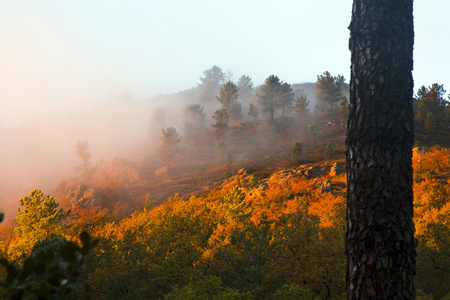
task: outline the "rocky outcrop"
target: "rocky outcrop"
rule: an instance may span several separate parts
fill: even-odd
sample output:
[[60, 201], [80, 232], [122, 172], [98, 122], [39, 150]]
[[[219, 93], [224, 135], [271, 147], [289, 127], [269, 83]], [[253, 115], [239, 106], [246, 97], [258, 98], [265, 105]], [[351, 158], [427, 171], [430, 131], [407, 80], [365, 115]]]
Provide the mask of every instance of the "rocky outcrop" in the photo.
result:
[[103, 187], [111, 184], [120, 185], [130, 185], [138, 182], [140, 179], [139, 172], [129, 166], [123, 161], [120, 159], [115, 159], [99, 166], [92, 172], [86, 182], [91, 186], [99, 187]]
[[103, 196], [100, 190], [90, 187], [83, 184], [78, 186], [76, 190], [73, 193], [70, 202], [72, 206], [76, 206], [91, 209], [95, 207], [101, 207], [102, 205]]
[[333, 188], [331, 182], [328, 180], [318, 180], [316, 184], [316, 188], [320, 190], [322, 192], [328, 192], [332, 191]]
[[330, 176], [336, 176], [344, 173], [345, 171], [345, 165], [344, 163], [336, 162], [333, 165], [332, 163], [329, 173]]
[[[317, 179], [315, 185], [321, 192], [330, 192], [333, 188], [330, 180], [321, 180], [320, 177], [325, 176], [336, 176], [345, 173], [345, 164], [342, 162], [336, 162], [332, 164], [327, 163], [302, 165], [296, 168], [282, 170], [274, 173], [268, 177], [260, 181], [257, 189], [253, 192], [264, 192], [269, 185], [284, 185], [289, 184], [290, 180], [294, 178], [304, 178], [312, 180]], [[237, 175], [230, 177], [227, 181], [222, 184], [222, 189], [227, 190], [239, 185], [247, 183], [251, 175], [250, 171], [246, 169], [242, 169], [237, 172]]]
[[239, 169], [236, 176], [231, 176], [227, 181], [222, 184], [222, 189], [226, 190], [230, 190], [234, 187], [239, 185], [247, 183], [250, 176], [250, 171], [247, 169]]

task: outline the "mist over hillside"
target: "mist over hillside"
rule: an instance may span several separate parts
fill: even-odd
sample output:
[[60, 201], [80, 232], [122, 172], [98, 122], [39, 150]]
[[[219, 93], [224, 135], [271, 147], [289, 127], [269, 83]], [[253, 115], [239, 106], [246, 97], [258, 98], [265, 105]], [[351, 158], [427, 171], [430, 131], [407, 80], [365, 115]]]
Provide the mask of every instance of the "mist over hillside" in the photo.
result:
[[[15, 214], [18, 199], [28, 194], [31, 189], [40, 188], [47, 192], [55, 188], [60, 182], [82, 174], [74, 169], [82, 163], [75, 153], [75, 144], [79, 141], [87, 141], [92, 155], [92, 166], [97, 166], [114, 158], [121, 158], [145, 166], [149, 164], [156, 168], [165, 164], [155, 149], [160, 141], [161, 130], [170, 126], [176, 127], [181, 136], [185, 135], [183, 127], [182, 111], [189, 104], [201, 104], [205, 112], [204, 130], [214, 132], [210, 124], [214, 123], [213, 114], [221, 106], [213, 94], [211, 99], [205, 101], [203, 87], [201, 85], [175, 94], [159, 95], [149, 98], [137, 99], [131, 92], [113, 93], [106, 94], [103, 103], [91, 109], [63, 110], [38, 114], [27, 118], [17, 125], [4, 125], [0, 127], [1, 138], [0, 145], [3, 154], [0, 158], [1, 169], [0, 174], [0, 209], [6, 211], [8, 217]], [[250, 98], [243, 100], [241, 122], [246, 122], [252, 119], [247, 113], [250, 102], [256, 103], [255, 95], [260, 87], [256, 87]], [[310, 108], [315, 103], [314, 83], [291, 85], [296, 89], [303, 89], [310, 100]], [[195, 145], [185, 143], [185, 151], [195, 155]], [[202, 139], [211, 140], [215, 138], [212, 133]], [[258, 118], [262, 120], [267, 117], [262, 112]], [[252, 152], [251, 145], [246, 145], [248, 153]], [[257, 129], [252, 134], [256, 139]], [[213, 158], [215, 153], [209, 153]], [[187, 136], [183, 139], [192, 139]]]

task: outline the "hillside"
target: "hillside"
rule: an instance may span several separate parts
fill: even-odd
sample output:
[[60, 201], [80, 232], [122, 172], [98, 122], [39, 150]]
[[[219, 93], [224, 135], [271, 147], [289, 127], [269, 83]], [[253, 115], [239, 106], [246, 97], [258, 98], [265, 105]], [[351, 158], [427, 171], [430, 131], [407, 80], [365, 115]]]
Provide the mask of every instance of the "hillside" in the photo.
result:
[[[63, 227], [54, 227], [53, 233], [73, 241], [82, 229], [101, 240], [87, 261], [77, 296], [91, 295], [95, 299], [142, 299], [142, 294], [147, 299], [183, 299], [207, 295], [235, 299], [345, 299], [345, 261], [344, 248], [346, 177], [343, 159], [278, 167], [255, 168], [250, 166], [232, 172], [228, 169], [206, 169], [203, 174], [216, 174], [200, 185], [190, 176], [167, 176], [152, 185], [131, 164], [121, 160], [114, 160], [99, 166], [89, 174], [67, 182], [58, 189], [67, 198], [61, 197], [72, 210]], [[416, 236], [419, 242], [416, 284], [421, 299], [441, 298], [449, 294], [450, 248], [450, 150], [435, 147], [430, 149], [416, 148], [414, 154], [415, 184], [414, 182]], [[11, 257], [18, 257], [19, 251], [31, 252], [25, 237], [13, 233], [11, 225], [0, 225], [1, 252]], [[162, 203], [154, 200], [165, 193], [171, 195]], [[39, 236], [39, 227], [33, 227], [34, 234], [27, 238]], [[135, 207], [140, 207], [131, 214], [127, 213]], [[114, 206], [108, 203], [116, 198]]]

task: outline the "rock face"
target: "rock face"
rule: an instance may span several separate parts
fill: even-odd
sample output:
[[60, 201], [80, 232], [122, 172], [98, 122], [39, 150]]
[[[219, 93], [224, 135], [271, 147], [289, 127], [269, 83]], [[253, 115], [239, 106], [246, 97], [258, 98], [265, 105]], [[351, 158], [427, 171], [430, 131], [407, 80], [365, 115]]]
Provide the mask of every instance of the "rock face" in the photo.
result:
[[318, 189], [322, 192], [328, 192], [332, 191], [333, 188], [331, 182], [328, 180], [318, 180], [318, 181], [316, 185], [317, 189]]
[[309, 168], [304, 173], [307, 179], [311, 179], [316, 178], [323, 174], [324, 171], [326, 171], [322, 168], [318, 166], [313, 166]]
[[248, 169], [240, 169], [237, 173], [237, 175], [231, 177], [223, 184], [222, 185], [222, 189], [227, 190], [229, 190], [236, 186], [237, 186], [248, 181], [248, 179], [250, 175], [250, 173]]
[[74, 191], [70, 202], [72, 206], [77, 206], [89, 209], [96, 207], [102, 207], [102, 200], [103, 196], [100, 190], [90, 187], [86, 185], [82, 184], [77, 187], [76, 191]]
[[[262, 193], [270, 185], [278, 184], [279, 185], [284, 185], [288, 184], [289, 180], [293, 178], [300, 177], [316, 181], [315, 185], [321, 192], [328, 192], [334, 189], [329, 180], [320, 180], [319, 177], [328, 175], [331, 176], [336, 176], [345, 173], [344, 162], [336, 162], [332, 164], [326, 163], [310, 165], [302, 165], [294, 169], [284, 170], [273, 173], [271, 176], [260, 181], [259, 186], [256, 190]], [[230, 177], [222, 186], [222, 188], [228, 190], [243, 183], [247, 183], [251, 175], [250, 171], [246, 169], [242, 169], [237, 172], [237, 175]]]
[[341, 174], [344, 173], [345, 169], [345, 165], [341, 163], [337, 162], [335, 162], [331, 167], [329, 173], [330, 176], [336, 176]]

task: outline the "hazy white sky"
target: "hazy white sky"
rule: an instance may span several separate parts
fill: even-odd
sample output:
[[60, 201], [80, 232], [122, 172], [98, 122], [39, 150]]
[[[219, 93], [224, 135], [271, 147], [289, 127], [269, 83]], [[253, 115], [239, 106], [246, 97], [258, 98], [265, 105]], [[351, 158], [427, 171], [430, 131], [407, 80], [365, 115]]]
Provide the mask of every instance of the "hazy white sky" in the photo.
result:
[[[348, 48], [348, 27], [351, 16], [352, 0], [253, 0], [179, 0], [120, 1], [116, 0], [0, 0], [0, 102], [3, 119], [0, 124], [5, 124], [36, 112], [82, 107], [103, 102], [106, 92], [131, 91], [139, 99], [161, 93], [173, 93], [196, 86], [205, 70], [216, 64], [225, 71], [232, 70], [235, 81], [243, 74], [249, 75], [257, 86], [273, 73], [287, 83], [314, 82], [317, 75], [328, 69], [333, 75], [342, 74], [349, 80], [350, 54]], [[448, 16], [450, 0], [415, 0], [415, 68], [414, 73], [416, 88], [438, 82], [450, 89], [449, 29]]]

